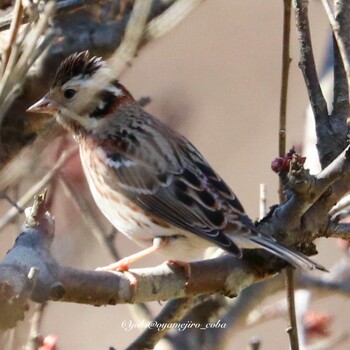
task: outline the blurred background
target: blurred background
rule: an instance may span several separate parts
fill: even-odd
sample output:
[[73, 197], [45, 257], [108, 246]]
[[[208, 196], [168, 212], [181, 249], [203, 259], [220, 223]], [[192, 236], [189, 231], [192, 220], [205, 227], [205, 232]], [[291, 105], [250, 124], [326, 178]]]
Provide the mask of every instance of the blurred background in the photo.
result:
[[[137, 99], [148, 95], [152, 102], [145, 107], [148, 111], [189, 138], [237, 194], [250, 217], [254, 219], [258, 218], [259, 200], [259, 184], [266, 184], [268, 206], [278, 203], [278, 176], [270, 170], [270, 162], [278, 155], [278, 128], [281, 66], [283, 1], [248, 0], [244, 1], [206, 0], [170, 33], [146, 46], [119, 79]], [[101, 307], [50, 302], [44, 313], [42, 333], [58, 335], [58, 349], [106, 349], [112, 345], [121, 350], [136, 337], [140, 330], [124, 331], [121, 322], [132, 318], [129, 307], [125, 305]], [[91, 269], [113, 262], [107, 250], [99, 244], [82, 222], [79, 212], [58, 186], [52, 209], [56, 219], [56, 237], [53, 245], [54, 255], [62, 264], [84, 269]], [[299, 49], [292, 16], [291, 51], [291, 62], [288, 99], [287, 148], [294, 146], [301, 152], [304, 136], [305, 114], [308, 103], [308, 98], [301, 72], [298, 67]], [[287, 320], [279, 318], [234, 334], [226, 349], [244, 349], [254, 335], [262, 340], [262, 349], [288, 349]], [[317, 66], [321, 67], [324, 61], [330, 33], [327, 18], [319, 1], [310, 1], [311, 30]], [[330, 327], [332, 333], [348, 329], [349, 309], [348, 298], [337, 296], [314, 303], [313, 309], [335, 315]], [[341, 253], [334, 240], [322, 240], [317, 243], [319, 254], [315, 259], [330, 268]], [[0, 251], [2, 257], [11, 246], [18, 232], [18, 226], [14, 224], [2, 233]], [[79, 170], [79, 158], [74, 158], [65, 170], [70, 175], [87, 191], [85, 181]], [[116, 241], [120, 255], [125, 256], [139, 249], [119, 234]], [[42, 166], [50, 168], [54, 152], [62, 141], [57, 140], [47, 149]], [[155, 257], [143, 260], [134, 266], [153, 266], [162, 262], [163, 258]], [[350, 345], [345, 342], [332, 349], [348, 350]], [[1, 202], [1, 215], [11, 207]], [[155, 313], [162, 307], [157, 303], [150, 303]], [[23, 184], [18, 190], [20, 194], [27, 190]], [[102, 217], [106, 230], [110, 230], [109, 224]], [[32, 178], [27, 183], [33, 183], [38, 179]]]

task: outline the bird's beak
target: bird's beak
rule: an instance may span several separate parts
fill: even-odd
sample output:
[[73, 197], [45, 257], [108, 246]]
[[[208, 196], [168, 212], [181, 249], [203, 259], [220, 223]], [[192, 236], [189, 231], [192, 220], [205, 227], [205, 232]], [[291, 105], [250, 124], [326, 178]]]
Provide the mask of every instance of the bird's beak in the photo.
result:
[[44, 113], [53, 114], [58, 111], [58, 105], [54, 102], [51, 100], [49, 95], [45, 95], [45, 96], [27, 109], [27, 112], [36, 113]]

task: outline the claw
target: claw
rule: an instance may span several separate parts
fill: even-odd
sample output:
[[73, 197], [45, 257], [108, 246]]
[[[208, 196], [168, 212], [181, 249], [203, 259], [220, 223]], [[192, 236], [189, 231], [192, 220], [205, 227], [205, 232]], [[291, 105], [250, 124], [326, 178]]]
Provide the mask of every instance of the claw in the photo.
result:
[[116, 274], [118, 272], [122, 272], [129, 281], [131, 289], [131, 293], [133, 297], [130, 299], [134, 299], [133, 298], [136, 293], [136, 290], [138, 281], [134, 274], [130, 272], [127, 264], [117, 262], [103, 267], [99, 267], [95, 269], [95, 271], [102, 272], [107, 272]]

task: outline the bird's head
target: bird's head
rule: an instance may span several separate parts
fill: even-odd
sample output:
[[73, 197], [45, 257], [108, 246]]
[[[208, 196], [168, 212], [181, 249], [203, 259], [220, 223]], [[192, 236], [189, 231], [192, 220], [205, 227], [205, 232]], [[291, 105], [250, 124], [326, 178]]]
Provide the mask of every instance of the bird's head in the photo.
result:
[[61, 125], [75, 134], [86, 132], [93, 132], [99, 129], [99, 127], [106, 123], [106, 119], [116, 115], [117, 112], [123, 104], [134, 101], [129, 92], [119, 83], [115, 80], [111, 79], [111, 73], [106, 63], [99, 57], [94, 57], [90, 58], [87, 50], [83, 52], [74, 54], [65, 59], [59, 67], [50, 89], [47, 94], [27, 110], [29, 112], [53, 114]]

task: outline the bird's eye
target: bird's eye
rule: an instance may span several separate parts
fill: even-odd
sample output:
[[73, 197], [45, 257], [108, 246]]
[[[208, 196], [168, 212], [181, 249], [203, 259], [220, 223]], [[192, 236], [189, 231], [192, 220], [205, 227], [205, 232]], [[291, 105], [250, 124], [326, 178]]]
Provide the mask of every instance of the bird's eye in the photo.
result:
[[68, 88], [70, 89], [66, 89], [63, 94], [65, 95], [63, 96], [67, 99], [71, 99], [75, 96], [76, 92], [76, 90], [72, 89]]

